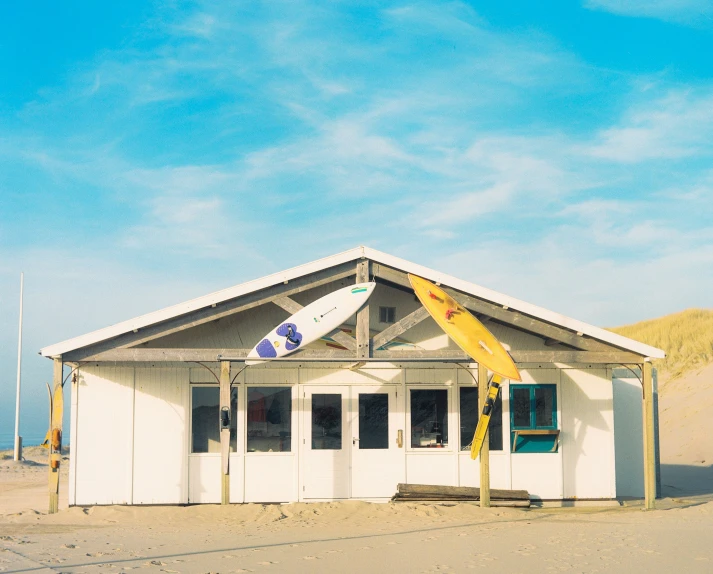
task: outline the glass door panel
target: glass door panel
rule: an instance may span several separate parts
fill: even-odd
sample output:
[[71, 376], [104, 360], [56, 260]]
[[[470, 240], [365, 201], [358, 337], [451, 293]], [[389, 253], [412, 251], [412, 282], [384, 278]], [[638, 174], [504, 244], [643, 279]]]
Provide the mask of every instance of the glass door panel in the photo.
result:
[[376, 449], [388, 449], [389, 421], [389, 408], [388, 401], [389, 397], [388, 393], [362, 393], [358, 395], [358, 439], [358, 448], [363, 450]]

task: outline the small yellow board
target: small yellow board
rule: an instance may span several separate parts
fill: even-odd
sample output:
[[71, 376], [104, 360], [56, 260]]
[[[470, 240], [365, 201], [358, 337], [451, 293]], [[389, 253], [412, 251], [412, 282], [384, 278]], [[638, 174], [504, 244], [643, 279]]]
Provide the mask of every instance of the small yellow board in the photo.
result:
[[418, 298], [429, 313], [438, 324], [460, 348], [477, 362], [481, 364], [494, 373], [511, 380], [520, 381], [521, 377], [511, 357], [498, 341], [482, 323], [444, 291], [433, 283], [420, 277], [409, 274], [408, 278]]
[[488, 392], [483, 409], [478, 421], [471, 446], [471, 459], [475, 460], [478, 457], [484, 441], [497, 396], [500, 389], [501, 378], [496, 373], [487, 389]]

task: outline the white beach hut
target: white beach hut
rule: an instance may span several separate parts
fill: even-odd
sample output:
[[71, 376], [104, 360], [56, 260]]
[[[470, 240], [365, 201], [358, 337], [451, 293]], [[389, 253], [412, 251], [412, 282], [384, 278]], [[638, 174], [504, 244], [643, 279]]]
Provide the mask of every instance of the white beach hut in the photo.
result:
[[[650, 359], [664, 357], [663, 351], [367, 247], [361, 247], [152, 313], [42, 349], [41, 354], [76, 371], [71, 383], [71, 446], [69, 500], [71, 505], [278, 502], [346, 499], [389, 500], [399, 483], [476, 486], [486, 479], [494, 489], [526, 489], [534, 499], [559, 500], [646, 497], [647, 507], [653, 507], [656, 488], [654, 387]], [[523, 381], [503, 384], [482, 460], [470, 460], [469, 448], [478, 415], [478, 389], [488, 374], [458, 349], [424, 311], [410, 287], [406, 273], [417, 274], [438, 283], [489, 326], [521, 368]], [[244, 358], [260, 337], [302, 306], [348, 284], [373, 279], [378, 283], [373, 296], [342, 332], [299, 351], [286, 360], [245, 367]], [[221, 460], [221, 431], [231, 450]], [[221, 409], [231, 414], [221, 419]]]

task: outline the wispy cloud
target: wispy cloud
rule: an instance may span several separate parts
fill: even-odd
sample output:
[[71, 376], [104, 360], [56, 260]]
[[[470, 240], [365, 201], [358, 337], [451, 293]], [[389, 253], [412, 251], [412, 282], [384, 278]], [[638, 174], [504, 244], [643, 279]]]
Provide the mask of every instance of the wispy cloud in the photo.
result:
[[713, 27], [713, 5], [707, 0], [585, 0], [584, 6], [590, 9], [606, 11], [625, 16], [655, 18], [661, 20], [700, 27]]
[[590, 153], [594, 156], [621, 162], [636, 162], [649, 160], [676, 159], [689, 156], [713, 154], [713, 116], [710, 112], [713, 107], [713, 92], [706, 90], [699, 92], [691, 90], [676, 90], [662, 97], [655, 97], [636, 104], [627, 111], [620, 125], [609, 127], [600, 131], [596, 142], [590, 149]]

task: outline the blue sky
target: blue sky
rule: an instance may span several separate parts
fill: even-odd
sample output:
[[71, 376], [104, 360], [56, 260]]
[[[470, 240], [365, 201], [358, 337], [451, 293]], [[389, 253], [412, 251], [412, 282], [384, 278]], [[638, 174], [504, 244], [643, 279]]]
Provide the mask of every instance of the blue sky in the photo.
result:
[[604, 327], [713, 304], [713, 5], [709, 0], [586, 0], [582, 2], [243, 2], [3, 3], [0, 25], [0, 359], [3, 371], [0, 434], [12, 432], [19, 271], [26, 272], [24, 421], [43, 431], [46, 412], [43, 384], [51, 375], [51, 365], [35, 353], [42, 346], [211, 291], [362, 244], [395, 254]]

